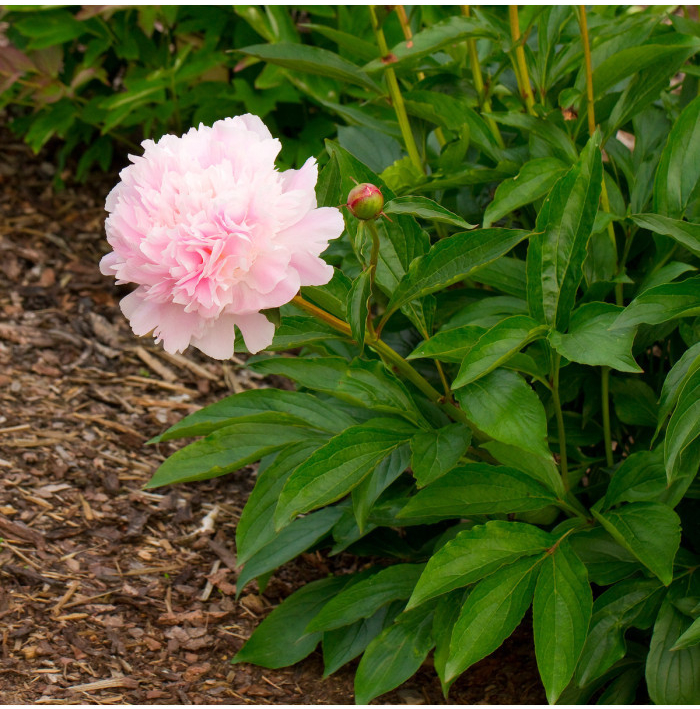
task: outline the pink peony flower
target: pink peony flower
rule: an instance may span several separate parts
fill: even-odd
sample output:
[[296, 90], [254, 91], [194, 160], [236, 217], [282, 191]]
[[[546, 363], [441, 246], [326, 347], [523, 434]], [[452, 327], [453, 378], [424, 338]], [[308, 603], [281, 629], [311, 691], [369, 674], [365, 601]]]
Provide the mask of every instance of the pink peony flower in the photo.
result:
[[277, 171], [273, 163], [281, 147], [258, 117], [250, 114], [217, 121], [211, 128], [201, 125], [180, 137], [165, 135], [157, 142], [143, 141], [144, 157], [129, 156], [133, 162], [120, 173], [121, 180], [106, 198], [106, 234], [113, 251], [100, 260], [102, 274], [115, 276], [119, 283], [135, 282], [139, 288], [121, 300], [121, 308], [136, 335], [153, 334], [169, 353], [181, 352], [191, 343], [212, 358], [227, 359], [234, 353], [234, 324], [240, 329], [248, 349], [255, 353], [271, 344], [275, 328], [260, 311], [281, 306], [291, 300], [302, 285], [324, 285], [331, 279], [333, 270], [320, 256], [330, 241], [342, 233], [344, 221], [337, 208], [316, 208], [315, 187], [318, 169], [312, 157], [298, 170]]

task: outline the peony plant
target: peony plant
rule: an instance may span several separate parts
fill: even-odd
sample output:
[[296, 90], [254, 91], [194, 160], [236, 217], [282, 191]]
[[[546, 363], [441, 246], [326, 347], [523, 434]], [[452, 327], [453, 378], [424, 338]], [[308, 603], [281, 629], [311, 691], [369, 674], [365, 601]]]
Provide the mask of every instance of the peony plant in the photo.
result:
[[[565, 7], [483, 9], [432, 21], [429, 12], [384, 16], [373, 6], [361, 10], [380, 57], [361, 66], [324, 48], [283, 42], [246, 48], [246, 55], [362, 88], [362, 99], [342, 109], [368, 130], [328, 144], [319, 180], [312, 160], [297, 171], [276, 172], [272, 165], [279, 146], [257, 117], [246, 115], [148, 143], [108, 199], [107, 235], [114, 251], [102, 260], [103, 271], [138, 286], [121, 304], [137, 335], [151, 331], [172, 352], [192, 344], [216, 358], [232, 355], [236, 327], [251, 354], [246, 366], [261, 374], [288, 377], [297, 390], [266, 388], [238, 393], [186, 417], [154, 440], [198, 438], [168, 458], [155, 473], [148, 487], [213, 478], [258, 463], [256, 483], [237, 526], [238, 593], [255, 581], [261, 593], [277, 568], [307, 550], [358, 555], [360, 572], [340, 572], [302, 586], [268, 614], [234, 659], [275, 668], [299, 662], [321, 644], [327, 675], [357, 658], [356, 701], [364, 704], [406, 681], [430, 656], [445, 693], [465, 671], [495, 650], [527, 616], [531, 617], [537, 664], [549, 703], [699, 703], [700, 694], [700, 544], [697, 522], [700, 409], [700, 162], [698, 158], [697, 23], [674, 15], [659, 23], [659, 9], [594, 11]], [[405, 153], [382, 163], [378, 155], [400, 135]], [[390, 48], [387, 36], [395, 19], [405, 38]], [[339, 28], [330, 40], [352, 49]], [[395, 122], [387, 119], [386, 96], [390, 96]]]

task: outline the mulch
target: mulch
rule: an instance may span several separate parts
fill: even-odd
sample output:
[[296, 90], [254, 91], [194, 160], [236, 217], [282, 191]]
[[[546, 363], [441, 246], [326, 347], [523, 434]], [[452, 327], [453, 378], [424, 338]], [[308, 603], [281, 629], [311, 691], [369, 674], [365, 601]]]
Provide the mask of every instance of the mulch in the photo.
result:
[[[177, 444], [146, 445], [146, 441], [189, 413], [228, 394], [268, 384], [249, 371], [238, 357], [225, 364], [207, 359], [194, 349], [174, 358], [148, 340], [134, 337], [117, 304], [126, 293], [100, 274], [96, 264], [107, 248], [103, 232], [104, 198], [118, 177], [97, 175], [88, 185], [52, 190], [54, 169], [47, 154], [36, 156], [6, 130], [0, 132], [0, 364], [0, 704], [351, 704], [354, 662], [322, 682], [322, 661], [319, 650], [297, 666], [274, 671], [229, 662], [263, 617], [297, 587], [353, 562], [350, 557], [333, 558], [307, 553], [277, 572], [262, 595], [252, 583], [236, 602], [235, 525], [255, 479], [253, 467], [215, 480], [146, 492], [142, 488], [161, 461], [177, 448]], [[450, 704], [544, 704], [533, 653], [531, 635], [526, 622], [500, 650], [471, 669], [452, 688]], [[377, 703], [415, 704], [444, 702], [434, 670], [427, 665], [403, 687], [380, 698]]]

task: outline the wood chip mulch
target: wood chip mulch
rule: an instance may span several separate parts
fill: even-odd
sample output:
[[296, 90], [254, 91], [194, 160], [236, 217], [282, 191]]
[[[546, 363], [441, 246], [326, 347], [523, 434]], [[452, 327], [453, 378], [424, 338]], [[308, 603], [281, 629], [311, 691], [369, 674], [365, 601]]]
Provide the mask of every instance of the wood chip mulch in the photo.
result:
[[[0, 362], [0, 704], [351, 704], [354, 662], [322, 682], [322, 660], [318, 650], [297, 666], [274, 671], [229, 662], [265, 614], [297, 587], [352, 562], [352, 558], [329, 559], [317, 554], [305, 554], [275, 575], [262, 596], [253, 583], [236, 602], [235, 525], [255, 478], [252, 468], [216, 480], [149, 491], [141, 489], [161, 461], [178, 446], [170, 444], [147, 446], [146, 441], [189, 413], [228, 394], [267, 384], [245, 369], [239, 359], [222, 365], [191, 350], [174, 358], [147, 340], [134, 337], [117, 304], [127, 292], [100, 275], [97, 264], [107, 247], [103, 234], [104, 198], [118, 177], [96, 177], [89, 185], [53, 192], [53, 168], [46, 154], [36, 157], [7, 131], [0, 128]], [[454, 686], [449, 702], [463, 704], [544, 703], [544, 698], [537, 676], [530, 633], [523, 627], [502, 649], [473, 668]], [[404, 704], [444, 703], [433, 669], [424, 666], [414, 679], [376, 702]]]

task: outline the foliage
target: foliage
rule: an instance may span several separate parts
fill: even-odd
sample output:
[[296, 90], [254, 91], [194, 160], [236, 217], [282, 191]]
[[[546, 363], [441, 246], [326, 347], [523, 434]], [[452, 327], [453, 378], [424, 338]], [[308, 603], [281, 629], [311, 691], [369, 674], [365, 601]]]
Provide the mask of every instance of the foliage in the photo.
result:
[[[361, 704], [399, 685], [415, 672], [430, 653], [446, 694], [457, 677], [504, 642], [531, 609], [537, 664], [550, 703], [700, 703], [700, 588], [697, 508], [700, 455], [700, 167], [697, 22], [653, 8], [602, 7], [581, 16], [575, 7], [536, 6], [509, 13], [506, 8], [472, 8], [470, 16], [456, 16], [454, 7], [416, 7], [406, 25], [399, 10], [385, 16], [377, 8], [339, 8], [306, 27], [314, 43], [299, 41], [299, 35], [242, 48], [242, 55], [267, 62], [260, 77], [286, 71], [304, 98], [352, 125], [340, 127], [316, 189], [320, 205], [341, 205], [356, 180], [380, 186], [389, 218], [362, 223], [346, 212], [346, 233], [325, 253], [336, 274], [328, 286], [303, 288], [301, 298], [284, 307], [271, 352], [247, 361], [257, 373], [287, 376], [299, 391], [268, 389], [234, 395], [185, 419], [159, 438], [201, 437], [165, 461], [150, 486], [215, 477], [262, 459], [259, 475], [238, 527], [239, 591], [256, 577], [262, 589], [271, 572], [304, 550], [326, 549], [393, 561], [306, 585], [273, 610], [235, 659], [271, 667], [298, 662], [321, 642], [328, 674], [360, 655], [355, 694]], [[274, 355], [294, 348], [298, 357]]]
[[289, 167], [322, 150], [322, 140], [336, 132], [332, 121], [303, 98], [290, 71], [276, 69], [265, 71], [261, 63], [242, 59], [230, 50], [258, 42], [299, 41], [301, 35], [294, 21], [303, 15], [308, 21], [327, 18], [328, 9], [310, 7], [290, 16], [286, 9], [272, 6], [263, 9], [252, 6], [66, 6], [10, 6], [0, 10], [0, 20], [7, 27], [0, 57], [0, 107], [9, 110], [12, 128], [36, 153], [54, 137], [61, 141], [57, 157], [59, 172], [63, 170], [70, 154], [78, 158], [74, 178], [83, 183], [97, 166], [106, 171], [114, 160], [121, 164], [123, 151], [139, 152], [138, 142], [170, 132], [180, 134], [189, 127], [248, 112], [261, 116], [278, 133], [287, 135], [281, 161]]

